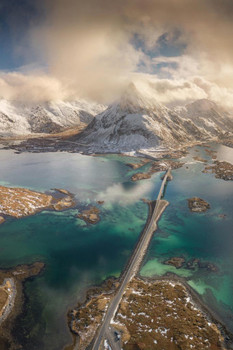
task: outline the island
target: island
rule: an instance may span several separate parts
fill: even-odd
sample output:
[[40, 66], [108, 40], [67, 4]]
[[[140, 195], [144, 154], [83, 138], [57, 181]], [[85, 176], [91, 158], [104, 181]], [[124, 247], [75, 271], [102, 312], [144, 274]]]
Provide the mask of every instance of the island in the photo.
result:
[[[218, 349], [222, 348], [224, 340], [221, 333], [222, 329], [220, 324], [206, 311], [195, 297], [195, 294], [191, 295], [190, 289], [181, 282], [177, 280], [166, 279], [154, 280], [144, 280], [138, 277], [132, 279], [126, 289], [119, 307], [111, 324], [120, 336], [124, 350], [139, 349], [170, 349], [172, 343], [172, 349], [186, 350], [191, 348], [198, 349]], [[104, 316], [110, 301], [114, 297], [114, 292], [117, 287], [117, 283], [113, 280], [103, 286], [102, 290], [94, 289], [87, 295], [87, 299], [84, 304], [80, 304], [75, 308], [69, 312], [68, 317], [69, 326], [74, 338], [74, 344], [68, 348], [73, 349], [77, 347], [81, 350], [85, 350], [90, 344]]]
[[231, 163], [224, 161], [215, 161], [213, 165], [208, 166], [207, 165], [203, 171], [203, 173], [210, 173], [208, 172], [214, 173], [216, 178], [225, 180], [226, 181], [233, 180], [233, 166]]
[[135, 182], [136, 181], [147, 179], [151, 178], [151, 174], [149, 173], [137, 173], [133, 175], [132, 174], [131, 180]]
[[135, 182], [140, 180], [152, 178], [150, 177], [155, 173], [162, 171], [166, 171], [169, 168], [173, 169], [177, 169], [183, 166], [185, 164], [183, 163], [178, 161], [164, 160], [162, 161], [156, 161], [152, 162], [150, 167], [148, 171], [146, 172], [140, 172], [133, 175], [132, 174], [131, 180]]
[[203, 158], [198, 156], [194, 156], [193, 159], [200, 162], [207, 163], [207, 160]]
[[164, 264], [169, 265], [171, 265], [177, 268], [181, 268], [184, 264], [185, 263], [185, 259], [181, 257], [174, 257], [170, 258], [171, 259], [165, 261]]
[[176, 269], [183, 268], [191, 270], [196, 270], [197, 268], [202, 269], [206, 269], [207, 271], [214, 272], [218, 272], [219, 270], [217, 266], [212, 263], [208, 261], [203, 261], [197, 258], [193, 258], [187, 261], [186, 260], [185, 258], [181, 257], [171, 257], [171, 258], [163, 262], [163, 264], [170, 265], [174, 266]]
[[10, 187], [0, 186], [0, 223], [4, 222], [6, 217], [8, 216], [16, 218], [20, 218], [28, 216], [33, 215], [43, 210], [48, 209], [54, 210], [58, 211], [73, 207], [75, 205], [74, 196], [67, 191], [62, 189], [56, 190], [56, 192], [52, 194], [48, 194], [30, 190], [25, 188], [14, 188]]
[[216, 159], [217, 157], [216, 153], [217, 155], [217, 152], [216, 151], [208, 149], [209, 148], [205, 148], [205, 151], [209, 157], [210, 156], [212, 159]]
[[20, 345], [15, 343], [15, 340], [11, 333], [16, 317], [21, 313], [24, 301], [23, 286], [24, 281], [29, 278], [35, 277], [43, 271], [45, 265], [41, 262], [36, 262], [29, 265], [19, 265], [14, 268], [8, 269], [1, 269], [0, 272], [0, 350], [16, 349], [20, 349]]
[[100, 211], [99, 208], [95, 207], [96, 206], [92, 206], [87, 209], [81, 211], [81, 213], [77, 215], [77, 217], [83, 220], [87, 223], [91, 224], [95, 224], [99, 222], [100, 221], [100, 217], [99, 215]]
[[210, 204], [204, 200], [198, 197], [195, 197], [188, 199], [188, 205], [189, 209], [193, 212], [199, 212], [197, 213], [204, 212], [210, 208]]
[[141, 167], [150, 162], [151, 162], [151, 160], [146, 158], [141, 158], [143, 159], [136, 163], [128, 163], [127, 165], [131, 167], [131, 168], [135, 170]]

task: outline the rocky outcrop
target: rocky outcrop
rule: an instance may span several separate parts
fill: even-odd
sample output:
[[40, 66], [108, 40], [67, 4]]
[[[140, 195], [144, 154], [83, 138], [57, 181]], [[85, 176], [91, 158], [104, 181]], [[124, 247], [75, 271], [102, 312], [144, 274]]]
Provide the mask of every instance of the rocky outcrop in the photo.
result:
[[207, 160], [202, 158], [203, 157], [195, 156], [194, 155], [193, 159], [200, 162], [207, 163]]
[[217, 266], [211, 262], [201, 260], [197, 258], [194, 258], [187, 261], [184, 258], [180, 257], [171, 257], [171, 258], [165, 261], [164, 260], [164, 264], [169, 265], [171, 265], [177, 268], [178, 269], [182, 267], [184, 269], [194, 270], [201, 269], [205, 269], [210, 272], [218, 272], [218, 270], [219, 270]]
[[170, 259], [165, 261], [164, 264], [175, 266], [176, 268], [180, 268], [184, 265], [185, 261], [185, 259], [181, 257], [172, 257], [174, 258], [170, 258]]
[[14, 328], [15, 322], [16, 317], [21, 313], [24, 302], [23, 283], [27, 278], [31, 278], [41, 273], [44, 267], [44, 263], [40, 262], [36, 262], [29, 265], [19, 265], [15, 267], [10, 269], [0, 270], [0, 346], [1, 350], [6, 350], [10, 349], [14, 350], [23, 348], [22, 344], [17, 344], [15, 339], [13, 335], [12, 328]]
[[233, 179], [233, 166], [231, 163], [224, 161], [215, 161], [213, 165], [208, 166], [202, 171], [205, 173], [210, 173], [208, 172], [214, 173], [216, 178], [225, 180], [226, 181], [232, 181]]
[[51, 194], [47, 194], [23, 188], [12, 188], [8, 187], [0, 186], [0, 214], [3, 221], [4, 217], [2, 216], [9, 216], [17, 218], [21, 218], [27, 216], [36, 214], [36, 213], [46, 209], [63, 210], [74, 206], [75, 202], [72, 194], [67, 192], [66, 190], [62, 190], [61, 196], [57, 196]]
[[178, 161], [164, 160], [165, 161], [160, 161], [152, 162], [150, 167], [148, 171], [147, 172], [139, 173], [132, 175], [131, 180], [135, 182], [136, 181], [151, 178], [151, 176], [155, 173], [162, 171], [166, 171], [169, 167], [172, 169], [177, 169], [183, 166], [185, 164], [183, 163]]
[[93, 206], [92, 206], [88, 209], [82, 210], [80, 214], [77, 215], [77, 217], [83, 220], [87, 223], [91, 224], [95, 224], [99, 222], [100, 221], [100, 217], [99, 215], [100, 211], [97, 207]]
[[198, 197], [194, 197], [189, 199], [188, 198], [188, 203], [189, 209], [193, 212], [204, 212], [208, 209], [210, 208], [210, 204], [204, 200]]
[[150, 159], [145, 159], [147, 158], [143, 159], [139, 162], [135, 163], [128, 163], [127, 165], [133, 169], [134, 170], [141, 168], [143, 166], [151, 161]]
[[136, 181], [147, 179], [151, 178], [151, 174], [149, 173], [137, 173], [133, 175], [132, 174], [131, 180], [135, 182]]

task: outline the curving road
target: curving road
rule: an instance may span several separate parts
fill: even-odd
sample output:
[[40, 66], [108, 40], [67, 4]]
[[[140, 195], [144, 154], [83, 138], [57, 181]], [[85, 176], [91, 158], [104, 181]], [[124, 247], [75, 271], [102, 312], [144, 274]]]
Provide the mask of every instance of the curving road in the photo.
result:
[[171, 168], [169, 168], [166, 172], [163, 178], [159, 193], [156, 200], [156, 204], [153, 211], [151, 218], [148, 224], [145, 228], [141, 236], [139, 241], [134, 250], [132, 254], [131, 259], [124, 274], [122, 278], [121, 284], [109, 306], [107, 310], [106, 314], [91, 348], [93, 350], [98, 350], [103, 348], [104, 339], [107, 339], [108, 343], [111, 344], [111, 350], [121, 350], [120, 341], [115, 341], [114, 337], [113, 337], [110, 325], [111, 321], [114, 317], [126, 288], [131, 279], [135, 276], [138, 271], [147, 250], [154, 232], [157, 227], [157, 223], [162, 213], [166, 207], [169, 203], [166, 201], [161, 199], [163, 195], [165, 185], [167, 181], [172, 179]]

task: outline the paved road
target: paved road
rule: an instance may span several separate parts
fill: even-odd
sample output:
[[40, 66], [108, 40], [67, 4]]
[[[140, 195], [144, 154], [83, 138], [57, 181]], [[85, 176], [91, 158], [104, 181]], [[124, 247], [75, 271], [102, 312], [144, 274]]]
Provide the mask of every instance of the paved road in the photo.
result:
[[8, 281], [9, 282], [10, 282], [11, 287], [9, 292], [7, 301], [5, 305], [2, 310], [2, 314], [0, 316], [0, 324], [6, 319], [12, 310], [13, 309], [16, 295], [17, 292], [15, 282], [13, 278], [5, 278], [1, 287], [4, 287]]
[[168, 205], [168, 201], [161, 200], [166, 182], [171, 178], [171, 167], [166, 172], [163, 178], [159, 193], [157, 197], [156, 204], [152, 214], [151, 219], [149, 223], [142, 234], [140, 240], [136, 246], [131, 258], [130, 262], [125, 272], [120, 286], [115, 296], [111, 302], [109, 306], [102, 324], [99, 330], [96, 338], [92, 346], [92, 350], [98, 350], [103, 348], [104, 339], [107, 339], [111, 346], [112, 350], [116, 350], [121, 349], [120, 342], [113, 341], [112, 337], [109, 336], [110, 331], [109, 329], [111, 321], [114, 317], [123, 295], [126, 288], [128, 284], [138, 271], [145, 254], [148, 248], [149, 244], [154, 232], [157, 227], [157, 222], [166, 206]]

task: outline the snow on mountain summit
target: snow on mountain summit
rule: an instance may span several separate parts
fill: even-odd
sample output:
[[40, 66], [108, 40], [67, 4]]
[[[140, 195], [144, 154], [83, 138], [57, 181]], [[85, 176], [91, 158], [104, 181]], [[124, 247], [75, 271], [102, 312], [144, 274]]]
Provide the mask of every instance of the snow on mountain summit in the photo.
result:
[[184, 107], [180, 108], [175, 108], [175, 111], [185, 118], [188, 118], [194, 122], [197, 126], [206, 130], [213, 136], [217, 136], [222, 133], [225, 132], [233, 131], [233, 119], [229, 112], [225, 111], [223, 108], [218, 105], [213, 101], [206, 99], [200, 99], [188, 104]]
[[232, 135], [233, 131], [233, 117], [214, 102], [206, 99], [198, 100], [181, 107], [171, 109], [157, 102], [155, 92], [147, 86], [136, 86], [132, 82], [117, 100], [108, 107], [94, 103], [81, 100], [70, 102], [65, 101], [45, 102], [38, 105], [13, 101], [0, 100], [0, 136], [24, 135], [34, 133], [54, 133], [83, 123], [87, 125], [86, 129], [78, 135], [74, 136], [74, 140], [85, 147], [85, 151], [97, 153], [116, 152], [128, 152], [140, 150], [176, 149], [185, 145], [201, 141], [206, 141]]
[[153, 94], [149, 91], [144, 89], [145, 90], [140, 90], [136, 87], [134, 83], [130, 83], [126, 89], [123, 93], [119, 101], [117, 102], [119, 106], [122, 110], [128, 110], [132, 112], [138, 112], [140, 108], [141, 109], [157, 109], [161, 108], [161, 107], [156, 100]]
[[77, 139], [84, 144], [88, 145], [90, 152], [129, 152], [141, 149], [156, 149], [160, 147], [171, 148], [175, 148], [179, 147], [183, 144], [209, 140], [223, 135], [229, 130], [233, 130], [233, 120], [226, 114], [220, 112], [221, 108], [217, 106], [214, 102], [207, 100], [199, 100], [190, 105], [172, 110], [158, 103], [155, 97], [151, 91], [138, 89], [134, 84], [130, 84], [121, 97], [95, 118], [81, 134], [77, 136]]
[[54, 101], [37, 104], [27, 103], [16, 101], [10, 101], [2, 99], [0, 101], [0, 136], [25, 135], [33, 133], [52, 133], [61, 131], [66, 128], [76, 126], [82, 123], [88, 124], [93, 119], [95, 115], [103, 111], [107, 107], [95, 103], [84, 100], [76, 100], [71, 102], [67, 101]]

